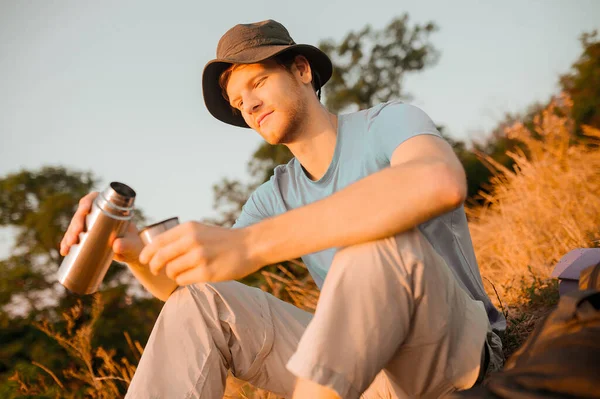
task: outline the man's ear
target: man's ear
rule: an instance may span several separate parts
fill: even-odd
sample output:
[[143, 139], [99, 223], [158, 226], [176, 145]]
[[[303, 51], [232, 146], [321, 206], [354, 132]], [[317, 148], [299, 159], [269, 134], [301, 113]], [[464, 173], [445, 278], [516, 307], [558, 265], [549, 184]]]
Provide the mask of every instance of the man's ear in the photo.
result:
[[306, 84], [311, 84], [312, 80], [312, 73], [311, 69], [310, 64], [305, 56], [301, 55], [297, 55], [294, 61], [293, 67], [294, 69], [293, 71], [302, 82]]

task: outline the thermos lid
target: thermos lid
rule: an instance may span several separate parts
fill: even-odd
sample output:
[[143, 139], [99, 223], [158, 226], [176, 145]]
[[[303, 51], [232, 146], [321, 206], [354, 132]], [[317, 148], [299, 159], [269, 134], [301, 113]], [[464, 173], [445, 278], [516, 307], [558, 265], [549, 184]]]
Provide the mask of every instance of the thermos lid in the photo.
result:
[[104, 198], [108, 202], [121, 208], [129, 208], [133, 207], [134, 201], [136, 196], [136, 192], [131, 188], [125, 184], [116, 181], [110, 183], [109, 187], [106, 188], [101, 194]]

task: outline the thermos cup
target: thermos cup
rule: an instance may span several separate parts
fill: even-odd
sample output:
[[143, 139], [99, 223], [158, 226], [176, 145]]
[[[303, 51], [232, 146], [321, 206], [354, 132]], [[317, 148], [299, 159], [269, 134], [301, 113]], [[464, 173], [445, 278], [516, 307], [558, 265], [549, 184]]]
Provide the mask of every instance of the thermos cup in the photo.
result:
[[152, 242], [153, 238], [165, 231], [169, 230], [169, 229], [178, 225], [179, 221], [178, 217], [174, 217], [147, 226], [140, 231], [139, 235], [145, 246]]
[[69, 290], [78, 294], [90, 294], [97, 291], [112, 261], [113, 255], [112, 246], [115, 239], [123, 236], [134, 214], [135, 191], [125, 184], [117, 182], [112, 182], [105, 190], [99, 193], [93, 203], [91, 211], [86, 217], [85, 224], [85, 230], [79, 236], [79, 243], [71, 247], [69, 253], [63, 260], [58, 272], [58, 281]]

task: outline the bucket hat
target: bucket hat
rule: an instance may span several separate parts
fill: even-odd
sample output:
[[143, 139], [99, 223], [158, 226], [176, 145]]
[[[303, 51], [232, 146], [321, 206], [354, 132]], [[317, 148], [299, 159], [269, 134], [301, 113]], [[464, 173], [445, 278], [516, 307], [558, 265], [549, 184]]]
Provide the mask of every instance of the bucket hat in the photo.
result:
[[240, 113], [234, 113], [232, 108], [222, 94], [222, 90], [219, 84], [219, 77], [231, 64], [249, 64], [261, 62], [271, 57], [290, 51], [296, 54], [305, 56], [309, 62], [313, 71], [317, 73], [320, 86], [324, 85], [330, 78], [332, 74], [332, 63], [328, 56], [318, 48], [308, 44], [296, 44], [285, 27], [272, 19], [259, 22], [247, 24], [238, 24], [226, 32], [219, 41], [216, 53], [216, 58], [208, 62], [204, 68], [202, 76], [202, 86], [204, 101], [207, 108], [214, 117], [226, 123], [236, 126], [249, 128]]

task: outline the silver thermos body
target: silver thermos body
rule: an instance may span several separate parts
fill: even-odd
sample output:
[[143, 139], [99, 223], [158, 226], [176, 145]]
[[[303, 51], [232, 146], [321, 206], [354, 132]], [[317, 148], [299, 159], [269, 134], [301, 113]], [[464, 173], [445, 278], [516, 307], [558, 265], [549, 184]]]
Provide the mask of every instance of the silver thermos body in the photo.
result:
[[115, 239], [124, 235], [134, 214], [135, 191], [123, 183], [111, 182], [109, 186], [98, 194], [93, 203], [91, 211], [86, 217], [85, 224], [85, 230], [79, 236], [79, 242], [71, 247], [69, 252], [62, 262], [58, 272], [58, 281], [70, 291], [79, 294], [90, 294], [97, 291], [112, 261], [113, 255], [112, 245]]

